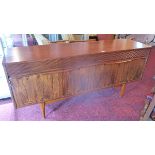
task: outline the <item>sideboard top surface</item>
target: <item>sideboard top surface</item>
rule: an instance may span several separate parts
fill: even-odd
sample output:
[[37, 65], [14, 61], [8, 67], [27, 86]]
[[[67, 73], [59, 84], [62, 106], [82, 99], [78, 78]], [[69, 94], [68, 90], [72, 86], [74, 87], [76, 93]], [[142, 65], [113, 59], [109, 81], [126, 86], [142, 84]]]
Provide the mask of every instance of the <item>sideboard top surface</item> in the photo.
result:
[[31, 46], [25, 47], [19, 47], [11, 48], [6, 51], [5, 52], [5, 63], [25, 62], [34, 61], [40, 61], [58, 59], [77, 56], [94, 54], [101, 53], [105, 53], [122, 51], [131, 50], [137, 49], [150, 48], [151, 46], [143, 44], [142, 43], [127, 39], [116, 39], [112, 40], [109, 40], [93, 42], [85, 42], [65, 43], [62, 44], [52, 43], [48, 45]]

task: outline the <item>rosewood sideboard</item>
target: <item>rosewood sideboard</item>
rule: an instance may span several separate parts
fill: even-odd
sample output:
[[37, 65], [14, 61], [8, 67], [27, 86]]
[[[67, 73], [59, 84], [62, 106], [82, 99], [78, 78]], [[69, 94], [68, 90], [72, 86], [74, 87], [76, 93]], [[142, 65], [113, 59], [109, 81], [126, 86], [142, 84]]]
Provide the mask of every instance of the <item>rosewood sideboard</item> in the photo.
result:
[[102, 89], [107, 87], [111, 87], [121, 85], [121, 90], [120, 94], [122, 97], [125, 91], [126, 83], [133, 81], [140, 80], [142, 77], [144, 70], [151, 48], [150, 46], [137, 42], [131, 40], [123, 39], [113, 39], [115, 40], [110, 40], [91, 42], [87, 42], [67, 43], [61, 44], [53, 43], [49, 45], [34, 46], [24, 47], [19, 47], [8, 49], [5, 53], [3, 60], [3, 64], [11, 93], [14, 104], [16, 108], [18, 108], [29, 105], [39, 103], [41, 107], [44, 118], [45, 116], [45, 105], [48, 103], [52, 103], [59, 100], [97, 90]]

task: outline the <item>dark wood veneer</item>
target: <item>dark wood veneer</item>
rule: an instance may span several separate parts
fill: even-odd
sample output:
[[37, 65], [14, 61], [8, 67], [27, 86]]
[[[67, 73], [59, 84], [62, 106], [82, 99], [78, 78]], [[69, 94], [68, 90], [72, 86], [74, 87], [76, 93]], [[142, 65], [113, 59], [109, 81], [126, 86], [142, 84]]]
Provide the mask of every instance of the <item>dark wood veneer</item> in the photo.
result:
[[121, 95], [123, 95], [125, 88], [125, 84], [129, 82], [141, 79], [149, 54], [151, 47], [131, 40], [123, 39], [113, 39], [115, 40], [110, 40], [94, 42], [87, 42], [67, 43], [59, 44], [53, 43], [49, 45], [37, 46], [25, 47], [21, 47], [9, 49], [5, 52], [5, 56], [3, 60], [3, 65], [5, 69], [13, 99], [15, 104], [17, 108], [37, 103], [41, 103], [43, 109], [43, 113], [45, 116], [45, 104], [70, 97], [96, 90], [117, 85], [123, 85], [122, 88]]

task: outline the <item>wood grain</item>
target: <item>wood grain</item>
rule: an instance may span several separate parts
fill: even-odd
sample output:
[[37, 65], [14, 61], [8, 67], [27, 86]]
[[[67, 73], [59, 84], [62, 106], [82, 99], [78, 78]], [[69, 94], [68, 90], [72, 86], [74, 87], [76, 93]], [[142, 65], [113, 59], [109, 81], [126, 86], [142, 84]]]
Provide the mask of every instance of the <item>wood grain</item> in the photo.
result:
[[50, 59], [43, 61], [30, 61], [14, 63], [7, 63], [3, 62], [7, 70], [8, 74], [8, 76], [12, 77], [15, 76], [22, 76], [30, 74], [35, 74], [43, 72], [43, 73], [51, 71], [55, 71], [71, 69], [76, 69], [78, 68], [90, 66], [109, 62], [122, 61], [130, 60], [137, 58], [147, 58], [149, 54], [150, 50], [151, 49], [137, 49], [139, 50], [120, 51], [108, 53], [104, 53], [89, 55], [84, 55], [75, 57], [71, 57], [60, 59], [54, 59], [50, 60]]
[[76, 57], [85, 55], [100, 54], [104, 52], [105, 53], [117, 52], [124, 51], [128, 51], [142, 49], [150, 48], [151, 46], [146, 45], [138, 42], [126, 39], [115, 39], [111, 40], [105, 40], [94, 42], [78, 42], [74, 43], [58, 44], [54, 43], [49, 45], [40, 45], [24, 47], [17, 47], [8, 49], [5, 53], [5, 62], [6, 64], [11, 63], [32, 62], [41, 61], [53, 60], [65, 58]]
[[[44, 104], [64, 99], [73, 96], [75, 96], [104, 88], [111, 87], [124, 84], [124, 86], [129, 82], [139, 80], [141, 79], [144, 71], [145, 67], [151, 48], [152, 47], [133, 41], [124, 39], [120, 40], [115, 39], [113, 40], [102, 41], [96, 42], [83, 42], [63, 44], [58, 44], [54, 43], [50, 45], [46, 45], [40, 46], [17, 48], [9, 49], [5, 54], [3, 61], [3, 65], [5, 69], [8, 82], [14, 101], [15, 106], [18, 108], [38, 103], [40, 103], [42, 108], [43, 116], [45, 116], [45, 108]], [[122, 87], [122, 93], [123, 95], [126, 87]]]
[[102, 64], [70, 70], [65, 70], [57, 72], [53, 72], [37, 74], [24, 76], [24, 77], [15, 78], [11, 78], [12, 86], [16, 102], [18, 108], [27, 105], [34, 104], [40, 102], [44, 99], [44, 101], [50, 101], [60, 98], [64, 98], [68, 96], [72, 96], [85, 93], [91, 91], [100, 89], [113, 86], [116, 84], [121, 84], [140, 79], [142, 76], [142, 72], [144, 68], [145, 60], [144, 58], [140, 59], [130, 60], [123, 62], [118, 62], [112, 63]]

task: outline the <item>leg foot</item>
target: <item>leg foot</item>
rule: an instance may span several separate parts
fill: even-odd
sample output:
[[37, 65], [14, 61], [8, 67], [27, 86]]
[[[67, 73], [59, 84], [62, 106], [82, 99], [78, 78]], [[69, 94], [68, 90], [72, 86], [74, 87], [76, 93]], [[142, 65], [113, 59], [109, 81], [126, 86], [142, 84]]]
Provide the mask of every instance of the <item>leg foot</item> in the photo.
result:
[[122, 98], [124, 95], [126, 87], [126, 83], [122, 84], [120, 95]]
[[43, 103], [40, 103], [40, 105], [42, 113], [43, 118], [45, 118], [45, 102], [41, 102]]

